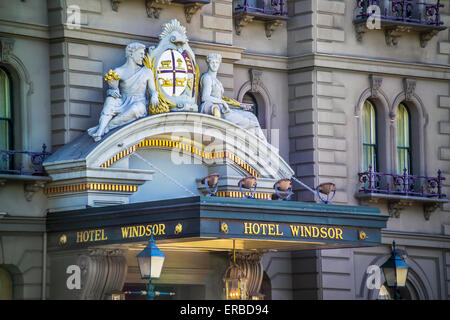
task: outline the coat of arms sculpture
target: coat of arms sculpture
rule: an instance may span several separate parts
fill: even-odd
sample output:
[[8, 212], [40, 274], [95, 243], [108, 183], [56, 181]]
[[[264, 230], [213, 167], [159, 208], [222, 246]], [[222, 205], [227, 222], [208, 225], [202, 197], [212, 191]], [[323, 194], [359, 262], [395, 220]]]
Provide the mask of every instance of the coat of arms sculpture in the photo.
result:
[[[98, 141], [111, 130], [117, 127], [122, 126], [145, 116], [171, 112], [199, 112], [225, 119], [265, 140], [256, 115], [252, 111], [252, 106], [223, 96], [224, 90], [222, 85], [216, 76], [221, 60], [220, 54], [211, 54], [207, 55], [208, 70], [200, 77], [194, 53], [189, 46], [185, 28], [175, 18], [163, 25], [159, 43], [156, 47], [146, 48], [143, 44], [135, 42], [130, 44], [126, 47], [125, 54], [127, 60], [125, 64], [109, 71], [104, 77], [109, 87], [102, 112], [97, 126], [88, 129], [88, 134], [92, 136], [94, 141]], [[198, 99], [201, 103], [200, 111], [197, 103]]]
[[174, 19], [163, 25], [159, 44], [153, 48], [149, 48], [149, 52], [143, 64], [154, 71], [156, 88], [159, 94], [159, 102], [158, 106], [149, 105], [150, 114], [179, 111], [198, 111], [197, 98], [199, 83], [199, 73], [197, 64], [195, 59], [195, 55], [189, 45], [185, 27], [180, 24], [178, 20]]

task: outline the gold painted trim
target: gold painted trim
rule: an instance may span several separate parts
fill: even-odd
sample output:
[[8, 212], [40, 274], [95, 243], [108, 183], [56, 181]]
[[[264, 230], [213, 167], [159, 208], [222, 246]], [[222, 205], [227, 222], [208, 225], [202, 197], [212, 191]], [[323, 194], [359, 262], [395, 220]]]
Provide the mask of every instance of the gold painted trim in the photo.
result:
[[198, 146], [186, 143], [176, 141], [160, 139], [146, 139], [122, 151], [115, 155], [107, 161], [103, 163], [100, 167], [107, 168], [119, 160], [128, 155], [134, 152], [138, 149], [144, 147], [156, 147], [177, 148], [181, 150], [187, 151], [191, 153], [199, 156], [203, 159], [222, 159], [226, 158], [232, 161], [246, 172], [255, 177], [258, 178], [260, 177], [259, 173], [248, 164], [244, 161], [232, 153], [227, 151], [215, 152], [207, 153], [203, 150], [203, 146]]
[[85, 183], [81, 184], [69, 185], [61, 186], [47, 187], [44, 192], [47, 196], [48, 195], [63, 193], [69, 193], [87, 191], [102, 191], [125, 192], [135, 192], [139, 189], [137, 185], [125, 185], [113, 184], [91, 183]]
[[[244, 194], [242, 192], [238, 191], [220, 191], [216, 193], [217, 196], [222, 197], [239, 198], [243, 198], [244, 196]], [[252, 196], [257, 199], [271, 200], [272, 193], [256, 193]], [[250, 196], [251, 194], [251, 192], [245, 192], [246, 195]]]

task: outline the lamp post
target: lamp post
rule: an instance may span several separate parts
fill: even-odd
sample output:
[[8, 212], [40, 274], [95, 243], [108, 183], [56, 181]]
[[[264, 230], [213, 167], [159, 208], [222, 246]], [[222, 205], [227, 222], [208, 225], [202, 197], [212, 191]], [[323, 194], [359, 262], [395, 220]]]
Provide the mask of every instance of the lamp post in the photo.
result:
[[381, 267], [385, 276], [388, 287], [393, 287], [395, 291], [394, 299], [399, 301], [400, 296], [398, 288], [405, 286], [409, 267], [398, 254], [398, 251], [396, 250], [395, 241], [393, 241], [393, 246], [391, 256]]
[[128, 291], [124, 293], [129, 294], [135, 294], [146, 295], [148, 300], [153, 300], [157, 296], [164, 295], [168, 295], [172, 296], [176, 293], [169, 292], [165, 292], [155, 291], [155, 286], [151, 283], [152, 279], [157, 279], [160, 277], [162, 269], [166, 255], [156, 246], [156, 245], [152, 235], [148, 245], [137, 255], [138, 263], [142, 279], [148, 279], [147, 291]]

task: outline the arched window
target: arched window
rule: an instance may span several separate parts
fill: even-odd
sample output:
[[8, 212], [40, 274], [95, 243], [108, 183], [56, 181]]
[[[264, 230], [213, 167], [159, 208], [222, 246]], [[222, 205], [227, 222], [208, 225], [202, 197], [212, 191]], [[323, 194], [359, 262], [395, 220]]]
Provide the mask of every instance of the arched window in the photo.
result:
[[411, 131], [410, 129], [411, 119], [409, 111], [405, 104], [401, 103], [398, 108], [397, 115], [397, 171], [399, 174], [403, 174], [405, 168], [407, 170], [407, 174], [412, 174], [411, 161]]
[[363, 138], [363, 160], [364, 170], [369, 170], [369, 166], [371, 166], [373, 171], [378, 171], [377, 152], [377, 130], [376, 111], [374, 105], [368, 100], [366, 100], [363, 106], [362, 112]]
[[[13, 119], [11, 103], [11, 80], [9, 75], [6, 70], [0, 67], [0, 150], [10, 150], [14, 147], [12, 145], [13, 139], [12, 135], [13, 131]], [[9, 169], [9, 160], [5, 161], [0, 161], [0, 169], [4, 168]]]
[[243, 96], [242, 102], [248, 104], [252, 104], [253, 106], [253, 112], [258, 119], [261, 126], [261, 128], [265, 129], [265, 117], [264, 110], [260, 110], [259, 106], [258, 105], [258, 100], [254, 93], [248, 92]]

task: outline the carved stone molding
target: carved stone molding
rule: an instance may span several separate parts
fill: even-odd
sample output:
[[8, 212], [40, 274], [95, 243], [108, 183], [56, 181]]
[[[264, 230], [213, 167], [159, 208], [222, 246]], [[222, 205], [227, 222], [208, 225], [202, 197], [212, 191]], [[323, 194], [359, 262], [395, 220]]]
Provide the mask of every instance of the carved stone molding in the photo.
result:
[[41, 181], [34, 181], [36, 182], [29, 183], [25, 183], [24, 186], [24, 194], [27, 201], [31, 201], [33, 196], [36, 192], [41, 191], [43, 190], [46, 184], [45, 182]]
[[370, 74], [372, 75], [369, 75], [369, 79], [371, 92], [371, 97], [373, 98], [377, 98], [379, 93], [379, 89], [380, 89], [382, 84], [383, 78], [379, 76], [374, 75]]
[[405, 99], [406, 101], [410, 101], [412, 98], [415, 92], [416, 84], [416, 80], [404, 78], [403, 80], [403, 84], [405, 95]]
[[413, 203], [413, 201], [409, 200], [391, 200], [389, 201], [388, 202], [388, 212], [391, 218], [392, 217], [399, 218], [401, 210], [412, 205]]
[[148, 17], [151, 18], [159, 19], [160, 12], [162, 9], [161, 5], [167, 5], [171, 4], [172, 0], [146, 0], [145, 2], [147, 14]]
[[267, 21], [265, 24], [265, 30], [267, 38], [270, 38], [274, 30], [275, 30], [283, 24], [283, 20], [274, 20], [270, 21]]
[[14, 47], [14, 39], [4, 37], [0, 37], [0, 61], [3, 62], [7, 62], [9, 59]]
[[234, 19], [235, 21], [235, 30], [237, 35], [240, 35], [243, 27], [244, 27], [254, 19], [254, 16], [253, 16], [246, 14], [238, 14], [240, 15], [236, 15]]
[[251, 69], [249, 70], [250, 76], [251, 87], [250, 91], [252, 92], [256, 92], [262, 84], [262, 80], [261, 79], [263, 72], [262, 70], [255, 69]]
[[121, 0], [111, 0], [111, 6], [113, 11], [118, 12], [118, 8], [120, 3], [121, 3]]

